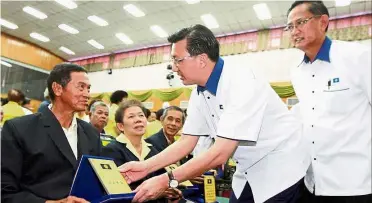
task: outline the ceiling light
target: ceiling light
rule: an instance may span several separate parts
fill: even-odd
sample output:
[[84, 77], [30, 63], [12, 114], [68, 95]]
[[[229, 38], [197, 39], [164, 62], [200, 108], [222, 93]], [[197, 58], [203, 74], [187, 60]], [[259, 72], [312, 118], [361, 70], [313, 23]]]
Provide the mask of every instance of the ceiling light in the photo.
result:
[[266, 3], [261, 3], [253, 5], [253, 8], [258, 18], [258, 19], [263, 20], [271, 19], [272, 18], [271, 15], [270, 11]]
[[336, 7], [342, 7], [347, 6], [351, 4], [351, 0], [335, 0], [335, 3]]
[[73, 9], [77, 8], [77, 4], [74, 2], [70, 0], [55, 0], [56, 2], [66, 7], [66, 8]]
[[127, 36], [123, 33], [117, 33], [115, 36], [121, 40], [123, 42], [128, 45], [131, 44], [133, 44], [133, 41]]
[[96, 41], [92, 39], [90, 40], [86, 41], [94, 47], [98, 49], [104, 49], [104, 46], [100, 44]]
[[28, 6], [27, 6], [23, 8], [23, 11], [35, 17], [41, 19], [43, 19], [47, 18], [47, 15], [40, 11]]
[[1, 26], [4, 26], [10, 29], [16, 29], [19, 27], [17, 25], [1, 18], [0, 17], [0, 22]]
[[189, 4], [195, 4], [200, 2], [200, 0], [187, 0], [185, 1]]
[[219, 26], [219, 25], [215, 18], [210, 14], [205, 14], [201, 16], [201, 18], [204, 23], [209, 29], [218, 28]]
[[64, 24], [60, 24], [58, 27], [63, 30], [71, 34], [76, 34], [80, 32], [76, 29], [68, 25]]
[[160, 26], [156, 25], [152, 25], [150, 28], [158, 37], [163, 38], [168, 37], [168, 35]]
[[75, 53], [74, 52], [67, 48], [62, 46], [62, 47], [59, 48], [60, 50], [70, 55], [75, 55]]
[[0, 60], [1, 65], [3, 65], [8, 67], [12, 67], [12, 65], [11, 64], [6, 62], [2, 60]]
[[107, 26], [108, 24], [108, 22], [101, 18], [97, 16], [93, 15], [88, 17], [87, 18], [87, 19], [100, 26]]
[[133, 4], [129, 4], [122, 7], [127, 11], [127, 12], [136, 17], [141, 17], [145, 16], [145, 13], [134, 5]]
[[30, 36], [35, 39], [39, 40], [43, 42], [48, 42], [51, 40], [49, 38], [37, 33], [33, 32], [34, 33], [30, 33]]

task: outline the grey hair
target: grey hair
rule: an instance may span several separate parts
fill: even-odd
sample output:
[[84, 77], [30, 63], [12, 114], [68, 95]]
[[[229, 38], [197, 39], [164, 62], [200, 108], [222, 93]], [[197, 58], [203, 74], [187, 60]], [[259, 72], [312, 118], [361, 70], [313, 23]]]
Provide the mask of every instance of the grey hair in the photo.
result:
[[91, 113], [95, 112], [97, 106], [102, 106], [108, 108], [108, 106], [102, 101], [97, 101], [95, 102], [91, 105], [91, 106], [89, 110]]
[[167, 115], [170, 110], [173, 110], [178, 111], [182, 113], [182, 126], [185, 122], [186, 116], [184, 112], [180, 107], [176, 106], [170, 106], [166, 108], [165, 108], [162, 115], [161, 120], [163, 121], [164, 119]]

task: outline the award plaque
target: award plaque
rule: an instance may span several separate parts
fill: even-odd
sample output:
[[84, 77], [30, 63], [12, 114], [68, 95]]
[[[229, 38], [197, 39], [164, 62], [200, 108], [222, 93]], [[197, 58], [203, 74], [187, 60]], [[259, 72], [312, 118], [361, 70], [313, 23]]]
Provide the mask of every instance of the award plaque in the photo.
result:
[[92, 203], [101, 203], [105, 202], [110, 203], [118, 202], [125, 203], [130, 203], [133, 198], [135, 194], [131, 190], [125, 180], [120, 173], [116, 165], [111, 158], [83, 155], [81, 159], [76, 173], [73, 182], [70, 192], [70, 195], [82, 198]]

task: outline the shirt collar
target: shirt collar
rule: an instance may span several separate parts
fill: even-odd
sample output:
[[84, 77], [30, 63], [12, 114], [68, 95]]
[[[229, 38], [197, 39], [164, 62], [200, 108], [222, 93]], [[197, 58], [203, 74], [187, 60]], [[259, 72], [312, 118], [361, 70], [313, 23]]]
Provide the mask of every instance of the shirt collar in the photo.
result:
[[224, 63], [224, 61], [220, 56], [213, 70], [212, 71], [211, 75], [210, 75], [206, 84], [205, 87], [199, 86], [198, 84], [197, 89], [198, 94], [206, 90], [207, 90], [214, 95], [216, 95], [218, 85], [219, 81], [223, 69]]
[[[332, 43], [331, 39], [326, 36], [325, 40], [324, 40], [322, 45], [317, 54], [314, 61], [318, 60], [317, 59], [331, 63], [330, 62], [330, 48]], [[305, 53], [303, 61], [306, 63], [309, 63], [310, 61], [310, 59]]]
[[126, 144], [126, 148], [130, 151], [132, 152], [132, 154], [136, 156], [140, 161], [144, 161], [146, 156], [150, 153], [151, 149], [150, 150], [150, 146], [152, 146], [152, 144], [146, 142], [143, 138], [143, 136], [141, 140], [142, 144], [142, 146], [141, 155], [139, 155], [137, 151], [136, 151], [134, 147], [127, 137], [122, 133], [117, 137], [116, 136], [116, 140], [121, 143]]
[[[71, 130], [69, 129], [76, 130], [77, 128], [77, 117], [75, 112], [70, 126], [68, 129], [66, 129], [62, 127], [64, 129], [67, 131]], [[51, 102], [48, 106], [49, 110], [51, 110], [53, 105]]]

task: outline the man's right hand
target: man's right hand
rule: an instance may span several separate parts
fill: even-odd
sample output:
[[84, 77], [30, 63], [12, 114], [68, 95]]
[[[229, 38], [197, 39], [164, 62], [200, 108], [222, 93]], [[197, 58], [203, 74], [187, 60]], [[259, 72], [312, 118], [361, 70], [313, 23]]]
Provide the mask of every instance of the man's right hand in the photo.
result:
[[120, 172], [123, 176], [127, 182], [129, 184], [130, 184], [143, 178], [147, 175], [149, 170], [144, 162], [131, 161], [120, 166], [119, 168]]

